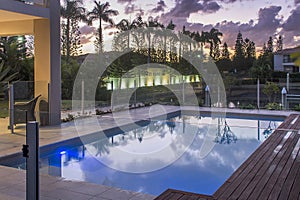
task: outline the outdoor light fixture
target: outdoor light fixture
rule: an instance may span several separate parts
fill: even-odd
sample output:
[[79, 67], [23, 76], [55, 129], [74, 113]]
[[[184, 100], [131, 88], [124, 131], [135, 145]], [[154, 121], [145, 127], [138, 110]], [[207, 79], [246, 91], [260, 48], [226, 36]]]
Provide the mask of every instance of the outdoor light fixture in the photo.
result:
[[[218, 132], [216, 138], [215, 137], [215, 142], [221, 144], [229, 144], [233, 142], [235, 143], [237, 141], [237, 137], [236, 136], [231, 130], [226, 121], [225, 119], [225, 125], [223, 130], [222, 133], [218, 127]], [[218, 126], [220, 126], [219, 123]]]

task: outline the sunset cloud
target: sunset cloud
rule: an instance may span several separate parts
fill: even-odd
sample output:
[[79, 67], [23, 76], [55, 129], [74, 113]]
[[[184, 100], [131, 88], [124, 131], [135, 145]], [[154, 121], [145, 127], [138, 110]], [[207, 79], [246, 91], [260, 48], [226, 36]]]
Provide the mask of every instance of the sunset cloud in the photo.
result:
[[159, 0], [161, 1], [158, 1], [156, 7], [151, 10], [152, 13], [156, 13], [165, 11], [166, 6], [167, 7], [164, 1], [163, 0]]
[[85, 25], [81, 27], [80, 27], [79, 31], [81, 32], [81, 36], [80, 38], [81, 44], [87, 44], [91, 42], [93, 42], [93, 39], [92, 41], [95, 31], [96, 33], [96, 28], [92, 26]]

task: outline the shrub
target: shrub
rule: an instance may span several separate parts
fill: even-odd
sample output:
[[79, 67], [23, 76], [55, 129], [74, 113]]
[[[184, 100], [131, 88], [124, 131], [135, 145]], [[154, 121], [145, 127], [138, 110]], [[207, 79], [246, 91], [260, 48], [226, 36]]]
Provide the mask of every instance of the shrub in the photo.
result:
[[266, 109], [271, 110], [281, 110], [281, 106], [277, 103], [268, 103], [265, 107]]
[[293, 109], [293, 110], [298, 111], [300, 111], [300, 104], [296, 105], [295, 105]]

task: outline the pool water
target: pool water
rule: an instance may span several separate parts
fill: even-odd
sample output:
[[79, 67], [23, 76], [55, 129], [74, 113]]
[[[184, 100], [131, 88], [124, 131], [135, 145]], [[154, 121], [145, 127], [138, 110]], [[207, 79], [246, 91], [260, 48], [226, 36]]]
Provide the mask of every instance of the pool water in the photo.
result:
[[[224, 141], [215, 144], [211, 151], [204, 158], [198, 155], [205, 138], [207, 130], [211, 127], [211, 117], [183, 116], [179, 116], [167, 120], [157, 121], [153, 121], [146, 126], [109, 137], [100, 139], [89, 144], [65, 148], [61, 148], [54, 153], [46, 156], [41, 155], [41, 173], [63, 177], [70, 180], [77, 180], [106, 185], [134, 191], [157, 195], [169, 188], [205, 194], [213, 194], [226, 180], [255, 150], [268, 136], [266, 133], [270, 134], [272, 130], [279, 126], [282, 121], [271, 120], [226, 118], [226, 123], [236, 138], [237, 140], [229, 139], [225, 137]], [[168, 163], [170, 155], [164, 153], [161, 159], [151, 159], [147, 156], [147, 152], [151, 152], [163, 147], [165, 145], [171, 145], [171, 141], [180, 136], [181, 138], [188, 137], [189, 132], [197, 131], [191, 143], [182, 155], [173, 162]], [[141, 162], [135, 162], [126, 157], [120, 157], [116, 150], [120, 148], [125, 151], [139, 153], [145, 157]], [[217, 126], [213, 127], [217, 135], [218, 131], [223, 133], [225, 125], [224, 120], [212, 119], [218, 122]], [[132, 170], [144, 168], [151, 169], [151, 165], [156, 170], [140, 173], [132, 173]], [[120, 166], [121, 171], [114, 169], [116, 166]], [[156, 166], [165, 166], [157, 169]]]

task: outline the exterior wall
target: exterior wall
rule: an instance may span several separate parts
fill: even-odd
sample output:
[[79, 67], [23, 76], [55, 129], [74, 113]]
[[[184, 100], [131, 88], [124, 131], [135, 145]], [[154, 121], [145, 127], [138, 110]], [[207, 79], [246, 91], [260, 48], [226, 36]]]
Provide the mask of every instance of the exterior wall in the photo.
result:
[[10, 0], [0, 0], [0, 15], [6, 16], [5, 20], [0, 18], [0, 35], [6, 36], [13, 35], [24, 35], [29, 34], [35, 36], [35, 59], [34, 68], [35, 90], [35, 96], [42, 94], [41, 100], [45, 100], [49, 105], [49, 121], [50, 125], [55, 125], [60, 124], [61, 120], [61, 76], [60, 45], [60, 4], [59, 0], [50, 0], [48, 8], [40, 6], [28, 5], [21, 2]]
[[283, 55], [277, 55], [279, 54], [275, 55], [274, 56], [274, 70], [277, 71], [284, 71], [283, 64]]

